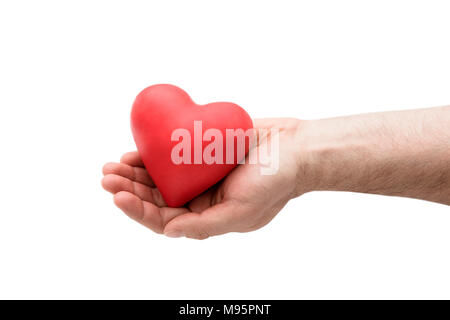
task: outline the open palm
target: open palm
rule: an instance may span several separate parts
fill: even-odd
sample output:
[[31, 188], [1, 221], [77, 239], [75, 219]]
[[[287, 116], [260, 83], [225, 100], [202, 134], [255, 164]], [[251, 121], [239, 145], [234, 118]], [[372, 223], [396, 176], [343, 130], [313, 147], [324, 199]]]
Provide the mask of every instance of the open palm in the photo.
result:
[[[296, 141], [299, 129], [299, 121], [294, 119], [262, 119], [254, 121], [255, 129], [262, 128], [269, 129], [275, 127], [280, 131], [279, 156], [279, 169], [274, 175], [261, 175], [261, 164], [249, 164], [248, 161], [237, 167], [220, 182], [189, 202], [184, 207], [176, 208], [167, 207], [165, 201], [149, 175], [137, 151], [125, 153], [119, 163], [107, 163], [103, 168], [104, 177], [102, 181], [103, 188], [114, 194], [114, 203], [130, 217], [154, 231], [172, 237], [184, 236], [197, 239], [204, 239], [210, 236], [222, 234], [229, 232], [245, 232], [255, 230], [267, 224], [291, 198], [298, 195], [296, 179], [298, 175], [298, 155]], [[271, 135], [258, 138], [258, 144], [249, 152], [256, 152], [265, 144], [270, 144]]]

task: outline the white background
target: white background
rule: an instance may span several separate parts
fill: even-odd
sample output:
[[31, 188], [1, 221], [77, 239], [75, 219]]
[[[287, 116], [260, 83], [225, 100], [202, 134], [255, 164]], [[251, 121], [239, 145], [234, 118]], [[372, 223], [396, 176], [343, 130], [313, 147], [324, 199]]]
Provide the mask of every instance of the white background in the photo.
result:
[[130, 108], [136, 94], [146, 86], [157, 83], [171, 83], [186, 89], [197, 103], [227, 100], [240, 104], [254, 117], [294, 117], [310, 119], [376, 111], [437, 106], [450, 103], [450, 4], [443, 1], [63, 1], [1, 1], [0, 6], [0, 137], [1, 141], [0, 220], [0, 298], [356, 298], [450, 298], [450, 207], [417, 200], [335, 192], [311, 193], [294, 200], [265, 228], [249, 234], [231, 234], [202, 241], [168, 238], [155, 234], [127, 218], [113, 205], [112, 196], [100, 187], [102, 163], [118, 160], [122, 153], [134, 149], [129, 123]]

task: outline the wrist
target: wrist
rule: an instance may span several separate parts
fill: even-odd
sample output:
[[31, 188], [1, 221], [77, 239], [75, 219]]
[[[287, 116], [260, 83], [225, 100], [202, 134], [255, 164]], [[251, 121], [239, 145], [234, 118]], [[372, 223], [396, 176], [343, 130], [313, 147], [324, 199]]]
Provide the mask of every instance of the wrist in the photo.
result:
[[296, 141], [298, 155], [296, 196], [312, 191], [327, 190], [340, 190], [346, 182], [350, 171], [357, 168], [348, 167], [349, 163], [353, 163], [352, 156], [355, 152], [363, 154], [365, 147], [358, 134], [353, 133], [348, 127], [351, 124], [342, 125], [344, 119], [335, 118], [333, 119], [328, 119], [301, 121], [297, 131], [297, 143]]
[[317, 179], [315, 179], [317, 167], [317, 156], [315, 155], [317, 151], [314, 148], [313, 133], [317, 125], [316, 120], [300, 120], [297, 126], [295, 144], [297, 163], [296, 185], [294, 193], [294, 198], [308, 192], [314, 191], [318, 188], [317, 183]]

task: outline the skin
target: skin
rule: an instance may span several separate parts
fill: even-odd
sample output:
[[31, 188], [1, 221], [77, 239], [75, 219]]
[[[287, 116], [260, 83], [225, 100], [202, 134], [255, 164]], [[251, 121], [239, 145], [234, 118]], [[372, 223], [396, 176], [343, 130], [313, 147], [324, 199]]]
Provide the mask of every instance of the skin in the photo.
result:
[[[170, 237], [183, 237], [202, 239], [230, 232], [246, 232], [258, 229], [270, 222], [289, 200], [311, 191], [327, 190], [359, 192], [409, 197], [432, 201], [450, 205], [450, 106], [417, 110], [379, 113], [309, 121], [288, 118], [254, 119], [254, 128], [279, 128], [280, 161], [277, 173], [273, 175], [260, 175], [260, 164], [241, 164], [219, 183], [181, 208], [169, 208], [145, 169], [137, 151], [124, 154], [119, 163], [107, 163], [103, 168], [102, 186], [114, 195], [114, 203], [131, 218], [154, 231]], [[266, 144], [270, 145], [271, 135], [258, 138], [258, 145], [249, 152], [256, 152]]]

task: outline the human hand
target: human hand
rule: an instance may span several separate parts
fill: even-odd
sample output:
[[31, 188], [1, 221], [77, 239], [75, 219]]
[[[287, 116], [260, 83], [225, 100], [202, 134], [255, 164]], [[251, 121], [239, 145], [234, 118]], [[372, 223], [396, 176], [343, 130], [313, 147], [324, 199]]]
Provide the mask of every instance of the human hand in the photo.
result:
[[[274, 175], [261, 175], [261, 164], [251, 164], [247, 161], [243, 164], [239, 165], [220, 182], [189, 202], [184, 207], [176, 208], [167, 207], [161, 194], [154, 184], [137, 152], [130, 152], [123, 155], [119, 163], [107, 163], [103, 168], [104, 177], [102, 181], [103, 188], [114, 194], [114, 203], [131, 218], [158, 233], [162, 233], [170, 237], [179, 237], [184, 236], [190, 238], [201, 239], [230, 232], [246, 232], [258, 229], [269, 223], [291, 198], [308, 190], [297, 185], [301, 171], [299, 148], [297, 142], [302, 126], [302, 122], [296, 119], [282, 118], [253, 120], [255, 129], [266, 129], [277, 128], [279, 132], [279, 169]], [[258, 152], [260, 148], [270, 145], [272, 136], [268, 135], [258, 137], [258, 143], [250, 152]]]

